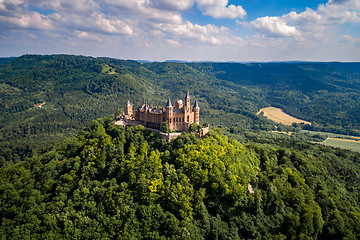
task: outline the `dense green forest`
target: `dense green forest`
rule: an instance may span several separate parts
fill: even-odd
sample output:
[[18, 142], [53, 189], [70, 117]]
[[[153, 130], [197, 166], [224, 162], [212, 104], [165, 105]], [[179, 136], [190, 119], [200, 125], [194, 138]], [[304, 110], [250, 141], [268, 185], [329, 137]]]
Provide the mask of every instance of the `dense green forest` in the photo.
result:
[[[244, 140], [243, 135], [252, 133], [264, 136], [268, 130], [276, 130], [275, 123], [255, 114], [260, 108], [268, 106], [280, 107], [293, 116], [312, 122], [311, 126], [300, 126], [304, 129], [356, 135], [360, 135], [360, 110], [358, 106], [360, 99], [360, 63], [221, 63], [166, 63], [151, 62], [143, 63], [107, 58], [98, 58], [64, 55], [25, 55], [18, 58], [3, 58], [0, 67], [0, 166], [18, 162], [32, 156], [50, 149], [53, 144], [62, 141], [65, 137], [73, 136], [91, 120], [116, 112], [128, 99], [136, 106], [140, 105], [144, 99], [153, 105], [163, 106], [168, 98], [183, 99], [185, 91], [189, 90], [193, 101], [198, 98], [201, 109], [200, 115], [202, 123], [207, 122], [212, 126], [218, 126]], [[34, 104], [46, 103], [40, 108], [35, 108]], [[293, 127], [278, 126], [291, 131]]]
[[[299, 132], [304, 129], [359, 135], [360, 123], [360, 63], [203, 63], [149, 62], [143, 63], [107, 58], [60, 55], [26, 55], [21, 57], [0, 59], [0, 235], [4, 239], [82, 239], [91, 238], [114, 239], [360, 239], [360, 153], [309, 143], [325, 139], [320, 135], [311, 136]], [[168, 98], [181, 100], [189, 89], [192, 101], [199, 100], [201, 123], [209, 122], [213, 129], [202, 140], [187, 132], [169, 143], [141, 127], [113, 126], [113, 114], [129, 100], [137, 107], [144, 99], [155, 105], [163, 106]], [[278, 124], [256, 114], [259, 109], [268, 106], [280, 107], [293, 116], [310, 121], [312, 125], [295, 124], [291, 127]], [[273, 130], [296, 131], [290, 136], [269, 131]]]
[[[112, 116], [94, 121], [74, 138], [66, 141], [49, 151], [17, 164], [0, 168], [0, 213], [1, 217], [0, 234], [4, 239], [68, 239], [284, 239], [360, 239], [360, 210], [359, 205], [360, 189], [360, 154], [307, 143], [296, 140], [284, 141], [284, 148], [269, 147], [272, 140], [261, 143], [242, 144], [225, 136], [218, 130], [209, 132], [204, 139], [197, 139], [192, 133], [184, 133], [171, 143], [167, 143], [153, 132], [147, 131], [141, 126], [131, 127], [114, 126]], [[248, 189], [249, 183], [253, 190], [252, 194]]]

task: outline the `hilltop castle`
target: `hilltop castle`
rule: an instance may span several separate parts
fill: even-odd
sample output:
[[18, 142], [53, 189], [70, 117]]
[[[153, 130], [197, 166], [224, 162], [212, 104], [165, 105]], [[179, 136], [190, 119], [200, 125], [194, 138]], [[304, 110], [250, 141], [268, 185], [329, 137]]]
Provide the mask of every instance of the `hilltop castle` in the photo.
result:
[[194, 123], [199, 124], [199, 115], [200, 109], [197, 101], [196, 100], [194, 106], [191, 106], [190, 101], [190, 96], [188, 91], [185, 97], [185, 103], [181, 100], [176, 101], [173, 107], [170, 98], [169, 99], [164, 109], [150, 105], [145, 101], [142, 106], [137, 108], [133, 114], [133, 108], [129, 101], [127, 103], [125, 106], [125, 111], [124, 115], [125, 120], [130, 121], [136, 121], [145, 126], [152, 127], [150, 128], [160, 129], [161, 124], [167, 120], [170, 129], [176, 131], [187, 131], [191, 124]]

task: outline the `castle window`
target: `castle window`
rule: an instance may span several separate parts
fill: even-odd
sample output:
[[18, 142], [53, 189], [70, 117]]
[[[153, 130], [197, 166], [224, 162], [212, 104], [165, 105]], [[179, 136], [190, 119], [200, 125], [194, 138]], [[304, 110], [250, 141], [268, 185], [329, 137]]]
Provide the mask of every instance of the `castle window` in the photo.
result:
[[184, 116], [182, 119], [182, 122], [184, 122]]
[[187, 116], [187, 122], [189, 122], [189, 116]]
[[174, 123], [175, 121], [175, 116], [173, 119]]
[[171, 123], [171, 117], [169, 120], [169, 123]]

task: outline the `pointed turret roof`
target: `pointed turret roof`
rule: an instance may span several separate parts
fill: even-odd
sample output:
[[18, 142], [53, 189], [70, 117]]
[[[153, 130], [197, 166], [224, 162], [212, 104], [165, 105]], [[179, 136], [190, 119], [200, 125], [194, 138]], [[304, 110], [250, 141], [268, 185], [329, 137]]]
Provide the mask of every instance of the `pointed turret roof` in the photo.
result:
[[131, 106], [131, 104], [129, 100], [127, 102], [128, 107], [129, 106]]
[[199, 108], [198, 101], [196, 100], [194, 105], [193, 108]]
[[148, 107], [147, 101], [145, 101], [145, 109], [149, 108]]
[[186, 98], [190, 98], [189, 91], [187, 91], [185, 99]]
[[171, 107], [173, 107], [171, 103], [171, 101], [169, 97], [167, 104], [166, 103], [166, 108]]

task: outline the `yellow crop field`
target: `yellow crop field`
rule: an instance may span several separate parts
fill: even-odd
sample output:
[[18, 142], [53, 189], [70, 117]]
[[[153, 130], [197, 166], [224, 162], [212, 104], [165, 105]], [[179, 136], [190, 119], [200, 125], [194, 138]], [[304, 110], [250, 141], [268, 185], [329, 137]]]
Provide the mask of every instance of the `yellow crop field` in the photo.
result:
[[278, 123], [281, 123], [285, 125], [290, 125], [294, 123], [299, 123], [312, 124], [309, 122], [304, 120], [298, 119], [289, 115], [284, 112], [283, 111], [282, 109], [274, 107], [266, 107], [268, 108], [263, 108], [256, 114], [260, 114], [263, 113], [263, 116], [274, 121]]

